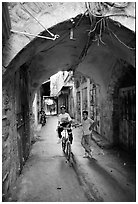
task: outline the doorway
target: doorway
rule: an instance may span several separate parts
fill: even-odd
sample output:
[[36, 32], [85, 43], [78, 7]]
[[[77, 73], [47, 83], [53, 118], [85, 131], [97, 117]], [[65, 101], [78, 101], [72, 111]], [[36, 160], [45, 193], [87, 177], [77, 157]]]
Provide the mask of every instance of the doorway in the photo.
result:
[[134, 86], [131, 87], [123, 88], [122, 87], [119, 91], [120, 109], [120, 114], [119, 131], [119, 144], [125, 148], [129, 150], [135, 151], [136, 149], [136, 87]]

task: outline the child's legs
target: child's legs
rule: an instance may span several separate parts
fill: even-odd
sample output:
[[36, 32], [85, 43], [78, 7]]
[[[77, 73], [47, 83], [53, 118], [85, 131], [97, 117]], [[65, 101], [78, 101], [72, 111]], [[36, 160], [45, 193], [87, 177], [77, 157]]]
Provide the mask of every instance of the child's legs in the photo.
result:
[[61, 140], [62, 137], [61, 132], [63, 131], [63, 127], [59, 126], [61, 127], [58, 127], [58, 136]]
[[89, 148], [90, 150], [88, 142], [89, 138], [88, 140], [88, 135], [83, 135], [81, 140], [81, 144], [87, 153], [88, 152], [90, 151]]
[[69, 140], [72, 145], [73, 137], [73, 136], [71, 128], [67, 130], [69, 136]]
[[91, 151], [90, 140], [90, 135], [86, 135], [85, 138], [85, 151], [87, 151], [89, 153]]
[[81, 141], [81, 145], [83, 146], [84, 149], [85, 147], [85, 139], [83, 134]]

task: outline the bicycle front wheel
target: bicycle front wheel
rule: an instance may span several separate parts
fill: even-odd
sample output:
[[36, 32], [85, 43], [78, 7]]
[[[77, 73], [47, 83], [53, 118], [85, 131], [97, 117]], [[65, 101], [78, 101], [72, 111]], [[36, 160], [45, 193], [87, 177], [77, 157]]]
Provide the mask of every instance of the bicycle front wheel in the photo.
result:
[[66, 150], [67, 159], [69, 162], [71, 155], [71, 145], [69, 141], [67, 144], [67, 152]]
[[64, 137], [62, 139], [62, 149], [64, 153], [65, 151], [66, 145], [66, 141]]

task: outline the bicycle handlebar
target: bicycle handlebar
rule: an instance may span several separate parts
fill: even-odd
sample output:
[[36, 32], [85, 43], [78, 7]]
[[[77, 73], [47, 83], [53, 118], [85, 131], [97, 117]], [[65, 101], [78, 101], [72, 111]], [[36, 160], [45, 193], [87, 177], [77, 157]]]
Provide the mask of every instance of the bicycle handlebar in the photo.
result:
[[71, 128], [67, 127], [63, 127], [63, 130], [69, 130]]

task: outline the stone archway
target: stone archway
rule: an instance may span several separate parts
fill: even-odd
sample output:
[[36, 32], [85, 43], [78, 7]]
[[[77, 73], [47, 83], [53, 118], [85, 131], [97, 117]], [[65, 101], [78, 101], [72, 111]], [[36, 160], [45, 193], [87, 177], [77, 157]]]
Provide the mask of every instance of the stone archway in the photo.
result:
[[[108, 29], [106, 27], [102, 34], [102, 40], [98, 40], [97, 37], [99, 30], [99, 26], [91, 35], [88, 35], [90, 27], [89, 15], [79, 15], [75, 18], [58, 24], [50, 29], [49, 30], [54, 33], [57, 33], [61, 36], [55, 41], [51, 41], [44, 39], [36, 38], [20, 51], [16, 56], [10, 63], [7, 68], [7, 70], [3, 76], [3, 87], [8, 85], [10, 82], [9, 78], [12, 80], [15, 74], [21, 66], [25, 67], [28, 73], [30, 101], [30, 107], [32, 104], [36, 90], [40, 87], [42, 83], [48, 79], [51, 76], [61, 70], [69, 70], [78, 71], [88, 77], [93, 79], [95, 83], [99, 85], [101, 97], [100, 98], [101, 102], [106, 100], [108, 88], [111, 78], [112, 71], [118, 61], [121, 63], [121, 60], [125, 61], [135, 67], [135, 34], [126, 28], [122, 26], [118, 26], [113, 20], [107, 20], [108, 24], [113, 33], [114, 31], [118, 37], [121, 41], [112, 36]], [[71, 28], [73, 31], [74, 39], [71, 39], [70, 36]], [[43, 31], [43, 36], [47, 35], [47, 31]], [[99, 25], [99, 18], [96, 25]], [[95, 27], [95, 23], [93, 26]]]
[[[36, 91], [44, 81], [45, 81], [52, 75], [61, 70], [76, 70], [84, 74], [89, 77], [94, 79], [95, 82], [101, 86], [101, 91], [102, 99], [106, 99], [106, 96], [111, 76], [112, 70], [115, 64], [118, 60], [122, 59], [133, 66], [135, 66], [135, 50], [129, 48], [129, 47], [134, 48], [135, 46], [135, 34], [129, 30], [122, 26], [118, 26], [114, 21], [110, 20], [108, 22], [110, 27], [116, 34], [121, 41], [125, 42], [125, 45], [121, 43], [114, 37], [111, 38], [110, 33], [104, 32], [102, 36], [102, 39], [105, 45], [101, 42], [98, 44], [96, 37], [98, 30], [92, 34], [89, 43], [89, 37], [88, 33], [90, 29], [90, 21], [88, 16], [79, 15], [73, 19], [76, 26], [74, 28], [71, 20], [60, 23], [49, 29], [52, 33], [57, 33], [61, 36], [55, 41], [49, 41], [44, 39], [36, 38], [33, 40], [20, 51], [8, 65], [7, 70], [3, 76], [3, 89], [7, 91], [2, 93], [6, 95], [4, 97], [4, 103], [3, 112], [5, 116], [4, 120], [10, 121], [9, 129], [4, 129], [4, 135], [8, 135], [8, 137], [3, 136], [6, 143], [8, 140], [8, 148], [12, 149], [11, 156], [12, 157], [10, 161], [12, 168], [8, 169], [9, 173], [6, 179], [11, 181], [10, 185], [15, 182], [16, 175], [15, 175], [18, 170], [18, 155], [14, 151], [18, 152], [17, 150], [16, 143], [18, 136], [17, 132], [16, 115], [16, 106], [15, 93], [16, 87], [14, 84], [15, 75], [21, 67], [25, 67], [28, 73], [29, 89], [28, 93], [30, 98], [30, 103], [29, 105], [31, 108], [34, 95]], [[75, 40], [70, 39], [70, 34], [72, 28]], [[40, 33], [44, 36], [48, 34], [46, 31]], [[9, 123], [8, 122], [4, 123], [4, 125]], [[81, 22], [78, 24], [79, 20]]]
[[[16, 56], [10, 63], [7, 68], [7, 70], [3, 77], [3, 84], [5, 84], [8, 77], [13, 75], [13, 74], [20, 66], [24, 65], [28, 67], [28, 71], [30, 75], [31, 81], [31, 88], [32, 92], [36, 89], [47, 79], [53, 74], [60, 70], [77, 70], [88, 76], [92, 76], [98, 84], [100, 84], [103, 88], [103, 92], [105, 88], [106, 89], [111, 73], [112, 68], [116, 62], [117, 59], [122, 59], [135, 66], [135, 50], [130, 49], [121, 43], [114, 37], [111, 38], [110, 33], [106, 32], [103, 32], [102, 39], [105, 44], [91, 41], [88, 51], [86, 50], [89, 37], [88, 35], [88, 31], [90, 28], [90, 24], [88, 16], [83, 16], [80, 24], [73, 29], [75, 39], [73, 40], [70, 39], [70, 30], [72, 27], [72, 22], [69, 20], [59, 24], [50, 29], [51, 31], [60, 35], [60, 38], [55, 41], [50, 41], [43, 39], [36, 38], [20, 51]], [[120, 27], [113, 22], [115, 21], [109, 20], [108, 24], [113, 31], [117, 33], [115, 34], [122, 39], [125, 43], [130, 45], [131, 47], [135, 47], [135, 35], [131, 31], [127, 29], [122, 26]], [[73, 19], [76, 24], [77, 24], [81, 17], [80, 15]], [[95, 34], [92, 34], [91, 39], [95, 38]], [[44, 30], [43, 35], [47, 34]]]

